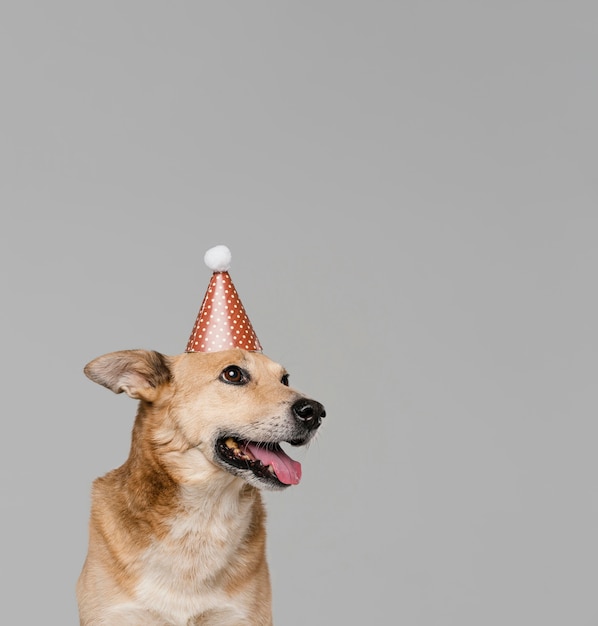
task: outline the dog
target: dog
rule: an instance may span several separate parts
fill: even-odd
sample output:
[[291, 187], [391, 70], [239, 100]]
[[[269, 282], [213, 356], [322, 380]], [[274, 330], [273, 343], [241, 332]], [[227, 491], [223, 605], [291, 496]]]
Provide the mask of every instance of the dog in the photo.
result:
[[265, 511], [260, 490], [281, 490], [300, 481], [302, 467], [281, 449], [282, 441], [298, 447], [311, 442], [326, 415], [323, 405], [291, 388], [286, 370], [263, 354], [236, 348], [212, 353], [186, 353], [172, 357], [154, 351], [126, 350], [103, 355], [87, 364], [84, 371], [91, 380], [117, 393], [123, 392], [140, 402], [132, 431], [131, 451], [124, 465], [93, 481], [88, 552], [76, 586], [81, 626], [272, 626], [271, 588], [266, 553]]

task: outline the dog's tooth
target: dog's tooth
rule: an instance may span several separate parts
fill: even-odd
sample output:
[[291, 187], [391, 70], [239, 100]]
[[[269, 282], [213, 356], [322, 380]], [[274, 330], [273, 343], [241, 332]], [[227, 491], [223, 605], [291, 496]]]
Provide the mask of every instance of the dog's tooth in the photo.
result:
[[228, 448], [233, 449], [237, 449], [239, 448], [238, 444], [233, 438], [229, 437], [230, 438], [226, 439], [225, 444]]

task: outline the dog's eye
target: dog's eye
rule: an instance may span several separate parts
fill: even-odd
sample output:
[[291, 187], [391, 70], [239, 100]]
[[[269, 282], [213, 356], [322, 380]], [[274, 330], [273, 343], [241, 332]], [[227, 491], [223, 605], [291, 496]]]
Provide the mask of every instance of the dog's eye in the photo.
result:
[[220, 376], [221, 380], [228, 383], [232, 384], [241, 385], [245, 384], [249, 381], [249, 377], [242, 369], [235, 365], [230, 365], [223, 370]]
[[281, 383], [286, 386], [290, 385], [289, 384], [289, 376], [288, 374], [284, 374], [281, 379]]

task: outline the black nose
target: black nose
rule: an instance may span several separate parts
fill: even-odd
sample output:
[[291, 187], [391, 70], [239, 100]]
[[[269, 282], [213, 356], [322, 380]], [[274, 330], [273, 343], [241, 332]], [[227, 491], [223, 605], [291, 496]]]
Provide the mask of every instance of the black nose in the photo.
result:
[[320, 426], [322, 418], [326, 416], [326, 413], [323, 405], [316, 401], [303, 398], [294, 403], [292, 406], [292, 410], [295, 417], [300, 423], [310, 430], [314, 430]]

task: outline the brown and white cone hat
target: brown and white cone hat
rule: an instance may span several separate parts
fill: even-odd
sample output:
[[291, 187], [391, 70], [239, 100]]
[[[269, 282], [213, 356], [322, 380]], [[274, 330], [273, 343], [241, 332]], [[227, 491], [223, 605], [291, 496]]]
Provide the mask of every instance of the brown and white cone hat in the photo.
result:
[[186, 348], [186, 352], [213, 352], [236, 348], [240, 348], [251, 351], [261, 352], [262, 348], [251, 324], [228, 272], [230, 267], [231, 255], [230, 251], [225, 245], [218, 245], [208, 250], [204, 256], [204, 262], [214, 272], [211, 279]]

